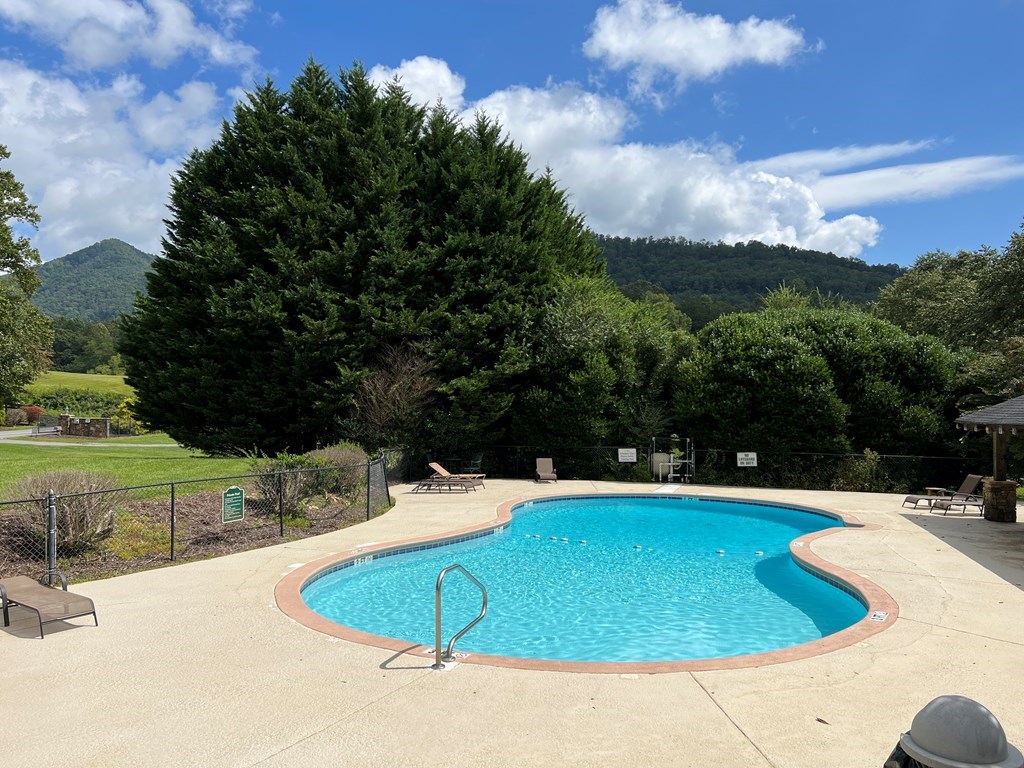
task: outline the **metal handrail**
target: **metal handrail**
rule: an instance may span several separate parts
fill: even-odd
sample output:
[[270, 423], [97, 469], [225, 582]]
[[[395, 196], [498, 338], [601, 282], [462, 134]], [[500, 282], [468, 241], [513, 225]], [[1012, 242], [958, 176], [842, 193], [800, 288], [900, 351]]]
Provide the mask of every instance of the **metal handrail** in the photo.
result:
[[[431, 667], [438, 670], [444, 669], [444, 661], [452, 661], [455, 642], [485, 617], [487, 609], [488, 600], [486, 587], [466, 569], [460, 564], [454, 564], [441, 570], [438, 576], [435, 589], [435, 662]], [[441, 650], [442, 642], [442, 584], [447, 574], [454, 570], [458, 570], [480, 589], [482, 594], [482, 606], [479, 615], [452, 637], [443, 655]]]

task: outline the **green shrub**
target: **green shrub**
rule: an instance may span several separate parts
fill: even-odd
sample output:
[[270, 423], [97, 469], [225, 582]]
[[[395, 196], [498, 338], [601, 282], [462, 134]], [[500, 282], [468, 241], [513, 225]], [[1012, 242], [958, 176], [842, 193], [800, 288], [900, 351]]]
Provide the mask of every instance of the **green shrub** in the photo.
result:
[[[328, 464], [323, 460], [313, 456], [282, 453], [272, 458], [255, 458], [252, 462], [253, 473], [259, 475], [254, 481], [260, 493], [265, 500], [280, 500], [283, 513], [286, 517], [295, 518], [306, 517], [302, 505], [302, 500], [320, 494], [321, 472]], [[267, 511], [276, 511], [276, 507], [267, 505]]]
[[838, 468], [835, 479], [832, 485], [832, 490], [841, 491], [886, 492], [894, 490], [894, 484], [880, 464], [879, 454], [869, 449], [865, 449], [863, 457], [857, 456], [852, 456], [842, 462]]
[[49, 412], [58, 413], [69, 413], [76, 416], [93, 417], [109, 416], [117, 411], [124, 398], [122, 394], [64, 387], [60, 387], [36, 394], [36, 403]]
[[[258, 475], [255, 482], [260, 494], [267, 500], [277, 500], [280, 494], [284, 515], [289, 518], [305, 518], [304, 501], [314, 497], [332, 495], [348, 498], [366, 486], [366, 454], [357, 444], [345, 442], [337, 444], [299, 455], [283, 453], [271, 458], [254, 458], [251, 463], [253, 473]], [[267, 505], [267, 511], [278, 509]]]
[[349, 498], [366, 487], [366, 473], [367, 455], [360, 446], [351, 442], [343, 441], [336, 444], [309, 452], [306, 456], [322, 460], [326, 466], [334, 466], [335, 470], [319, 473], [319, 492], [323, 494], [334, 494]]

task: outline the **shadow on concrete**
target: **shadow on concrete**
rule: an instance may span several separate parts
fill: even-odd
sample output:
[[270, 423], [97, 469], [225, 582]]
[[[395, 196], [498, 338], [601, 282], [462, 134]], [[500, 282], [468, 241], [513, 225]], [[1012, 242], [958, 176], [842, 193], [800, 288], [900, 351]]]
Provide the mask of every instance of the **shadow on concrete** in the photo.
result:
[[[988, 521], [971, 510], [967, 513], [951, 512], [945, 515], [938, 511], [908, 509], [901, 513], [904, 517], [934, 535], [1009, 583], [1024, 590], [1024, 522], [1006, 523]], [[1018, 520], [1024, 519], [1024, 507], [1018, 502]]]
[[414, 650], [420, 646], [414, 644], [402, 651], [398, 651], [379, 665], [379, 669], [389, 670], [432, 669], [433, 655], [422, 663], [400, 664], [395, 663], [400, 660], [408, 662], [412, 661], [415, 657], [409, 654]]

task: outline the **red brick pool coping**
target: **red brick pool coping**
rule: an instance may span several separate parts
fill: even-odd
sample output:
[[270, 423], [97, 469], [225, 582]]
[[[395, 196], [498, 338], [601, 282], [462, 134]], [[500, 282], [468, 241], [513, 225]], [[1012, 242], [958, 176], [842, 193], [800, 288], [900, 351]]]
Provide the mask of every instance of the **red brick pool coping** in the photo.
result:
[[[586, 662], [536, 659], [469, 653], [459, 657], [457, 662], [530, 670], [610, 674], [650, 674], [752, 668], [801, 660], [840, 650], [860, 642], [892, 626], [898, 616], [899, 606], [886, 591], [866, 578], [826, 561], [811, 550], [810, 545], [819, 538], [853, 530], [877, 530], [882, 526], [862, 523], [855, 516], [823, 508], [759, 500], [712, 496], [701, 494], [693, 497], [799, 509], [842, 520], [845, 527], [831, 528], [801, 536], [790, 543], [790, 551], [795, 560], [807, 569], [857, 596], [868, 607], [865, 618], [844, 630], [814, 641], [775, 651], [731, 657], [678, 661], [648, 662]], [[355, 560], [395, 550], [460, 539], [506, 525], [511, 519], [511, 509], [516, 505], [555, 497], [521, 497], [499, 504], [494, 521], [429, 536], [399, 540], [336, 553], [300, 566], [279, 581], [275, 589], [275, 599], [280, 610], [295, 621], [314, 630], [339, 639], [415, 656], [430, 664], [434, 659], [433, 648], [423, 645], [367, 633], [335, 623], [308, 608], [301, 597], [301, 590], [325, 571]], [[678, 494], [608, 493], [585, 496], [674, 496]]]

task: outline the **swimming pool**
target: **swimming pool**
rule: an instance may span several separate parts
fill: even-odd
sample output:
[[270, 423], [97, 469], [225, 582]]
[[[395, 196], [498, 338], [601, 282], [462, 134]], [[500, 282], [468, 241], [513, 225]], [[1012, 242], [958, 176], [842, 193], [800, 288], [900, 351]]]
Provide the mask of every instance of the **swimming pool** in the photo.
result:
[[[790, 556], [791, 541], [843, 524], [839, 517], [804, 508], [701, 497], [622, 495], [541, 499], [514, 506], [509, 524], [442, 547], [435, 542], [344, 560], [305, 579], [302, 597], [308, 607], [330, 620], [373, 636], [395, 638], [425, 646], [433, 644], [434, 588], [439, 570], [454, 563], [461, 563], [487, 586], [491, 601], [486, 619], [459, 641], [458, 651], [506, 657], [576, 662], [644, 663], [681, 661], [760, 654], [818, 640], [864, 620], [867, 609], [863, 595], [840, 580], [809, 572]], [[480, 606], [479, 592], [462, 578], [450, 578], [444, 588], [444, 636], [446, 640], [475, 616]]]

